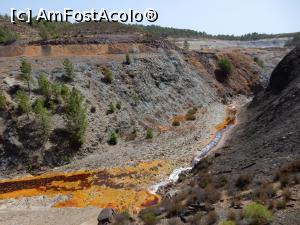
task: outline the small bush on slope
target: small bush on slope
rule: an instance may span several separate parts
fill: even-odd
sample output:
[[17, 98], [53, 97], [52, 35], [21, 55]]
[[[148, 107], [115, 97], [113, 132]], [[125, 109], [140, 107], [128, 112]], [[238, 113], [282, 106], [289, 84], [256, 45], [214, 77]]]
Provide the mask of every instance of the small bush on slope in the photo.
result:
[[108, 68], [105, 67], [103, 70], [104, 79], [107, 83], [111, 83], [113, 79], [112, 70]]
[[188, 113], [187, 111], [185, 118], [186, 116], [186, 120], [196, 120], [196, 118], [195, 114], [197, 113], [198, 109], [197, 107], [193, 107], [193, 108], [188, 110]]
[[247, 188], [246, 187], [251, 183], [252, 179], [252, 176], [250, 175], [240, 175], [236, 181], [235, 186], [241, 189]]
[[263, 68], [264, 67], [264, 63], [260, 58], [256, 57], [253, 58], [253, 59], [256, 63], [257, 64], [261, 67]]
[[218, 60], [217, 64], [219, 69], [225, 74], [228, 75], [232, 72], [232, 65], [230, 61], [228, 60], [230, 59], [225, 58], [221, 58], [223, 59]]
[[125, 60], [124, 64], [129, 65], [131, 64], [131, 59], [129, 53], [126, 53]]
[[146, 139], [152, 139], [153, 137], [153, 129], [152, 128], [148, 128], [146, 134]]
[[110, 138], [108, 142], [110, 145], [116, 145], [118, 141], [118, 136], [116, 132], [114, 130], [111, 134]]
[[264, 224], [272, 219], [272, 214], [267, 208], [260, 204], [254, 202], [249, 204], [244, 207], [243, 212], [245, 218], [250, 221], [251, 224]]

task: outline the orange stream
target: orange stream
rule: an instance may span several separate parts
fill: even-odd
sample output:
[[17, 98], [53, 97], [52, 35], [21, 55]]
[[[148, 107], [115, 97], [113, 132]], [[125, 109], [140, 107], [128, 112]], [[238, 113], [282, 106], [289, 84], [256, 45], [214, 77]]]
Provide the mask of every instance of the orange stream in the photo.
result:
[[53, 197], [59, 195], [64, 195], [69, 196], [68, 200], [57, 202], [53, 207], [82, 207], [93, 206], [101, 208], [111, 207], [121, 211], [129, 209], [131, 212], [136, 213], [143, 207], [156, 204], [161, 200], [158, 195], [151, 194], [144, 188], [160, 179], [157, 175], [167, 176], [172, 169], [168, 162], [158, 160], [150, 162], [144, 162], [134, 166], [94, 171], [80, 171], [64, 173], [60, 172], [54, 172], [39, 176], [18, 178], [13, 180], [8, 180], [0, 181], [0, 200], [4, 199], [24, 197], [43, 196]]

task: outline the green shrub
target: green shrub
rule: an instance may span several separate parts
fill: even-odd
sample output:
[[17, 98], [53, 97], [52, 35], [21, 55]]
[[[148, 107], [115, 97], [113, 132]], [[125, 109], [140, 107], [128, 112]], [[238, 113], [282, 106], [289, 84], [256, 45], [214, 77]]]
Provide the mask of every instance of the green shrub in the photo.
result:
[[140, 213], [139, 216], [144, 223], [146, 225], [156, 225], [159, 221], [160, 220], [157, 215], [154, 208], [152, 207], [151, 207], [143, 209]]
[[71, 61], [67, 58], [63, 61], [63, 65], [68, 79], [73, 81], [75, 77], [74, 71], [74, 67]]
[[260, 58], [256, 57], [253, 58], [253, 59], [255, 62], [257, 64], [261, 67], [263, 68], [264, 67], [264, 63]]
[[121, 102], [119, 100], [116, 104], [116, 108], [119, 110], [121, 110]]
[[28, 117], [31, 110], [32, 110], [29, 96], [23, 91], [18, 91], [16, 94], [17, 101], [19, 110], [23, 113], [26, 113]]
[[10, 44], [14, 42], [18, 39], [18, 34], [10, 29], [6, 27], [1, 27], [0, 30], [0, 44]]
[[218, 67], [224, 74], [229, 75], [232, 71], [232, 65], [230, 61], [228, 60], [230, 59], [224, 58], [220, 59], [219, 59], [217, 63]]
[[128, 65], [132, 64], [131, 63], [131, 59], [129, 53], [126, 53], [125, 60], [125, 62], [124, 63]]
[[77, 89], [73, 87], [73, 88], [68, 96], [66, 104], [67, 127], [70, 133], [72, 138], [75, 143], [82, 144], [84, 141], [85, 133], [88, 126], [86, 111], [85, 107], [83, 105], [83, 98]]
[[193, 107], [193, 108], [188, 110], [188, 112], [187, 112], [185, 117], [186, 119], [187, 120], [191, 120], [189, 121], [196, 120], [196, 118], [195, 114], [197, 113], [198, 109], [197, 107]]
[[270, 221], [271, 221], [272, 217], [272, 214], [267, 208], [260, 204], [253, 202], [255, 203], [251, 203], [245, 206], [243, 210], [243, 214], [246, 219], [250, 221], [251, 224], [265, 224], [265, 222]]
[[2, 110], [6, 108], [7, 104], [6, 98], [4, 94], [3, 90], [0, 90], [0, 110]]
[[23, 60], [20, 67], [21, 73], [21, 79], [22, 79], [26, 82], [28, 89], [29, 95], [31, 92], [31, 83], [33, 82], [32, 71], [31, 64], [26, 62], [26, 61]]
[[229, 220], [225, 221], [222, 222], [218, 224], [220, 225], [235, 225], [237, 224], [233, 221]]
[[52, 94], [52, 91], [51, 84], [48, 80], [45, 74], [43, 73], [41, 74], [40, 75], [38, 79], [39, 90], [42, 95], [46, 97], [46, 99], [50, 99]]
[[136, 138], [138, 133], [138, 129], [136, 128], [134, 128], [131, 133], [133, 139], [135, 139]]
[[108, 142], [110, 145], [116, 145], [118, 141], [118, 136], [116, 132], [114, 131], [113, 131], [110, 136], [110, 138]]
[[104, 66], [103, 71], [104, 78], [107, 83], [111, 83], [113, 79], [112, 70], [106, 67], [105, 68]]
[[109, 109], [108, 109], [106, 114], [108, 115], [109, 114], [113, 114], [116, 110], [116, 109], [113, 103], [110, 103], [109, 105]]
[[153, 129], [152, 128], [148, 128], [146, 132], [146, 139], [152, 139], [153, 137]]
[[39, 99], [36, 99], [32, 105], [33, 110], [37, 115], [40, 111], [42, 107], [43, 108], [45, 105], [45, 104], [43, 100], [38, 98]]
[[137, 105], [139, 102], [141, 98], [137, 93], [135, 93], [132, 95], [132, 99], [135, 105]]

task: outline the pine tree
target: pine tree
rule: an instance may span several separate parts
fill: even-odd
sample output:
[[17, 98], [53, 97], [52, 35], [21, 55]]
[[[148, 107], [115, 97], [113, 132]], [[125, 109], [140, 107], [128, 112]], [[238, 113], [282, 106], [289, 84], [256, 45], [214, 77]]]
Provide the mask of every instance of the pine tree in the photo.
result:
[[26, 62], [26, 61], [23, 60], [20, 68], [21, 72], [21, 77], [27, 84], [29, 95], [31, 94], [31, 83], [33, 82], [32, 71], [31, 64]]
[[44, 97], [45, 95], [45, 98], [49, 100], [51, 98], [52, 92], [51, 84], [48, 80], [45, 74], [43, 73], [41, 73], [38, 79], [38, 83], [40, 92]]
[[86, 111], [85, 107], [83, 105], [83, 98], [77, 89], [73, 87], [68, 97], [66, 106], [67, 126], [68, 129], [71, 134], [72, 138], [75, 143], [83, 144], [84, 140], [85, 133], [88, 126]]
[[64, 68], [66, 72], [68, 79], [73, 81], [75, 77], [74, 71], [74, 67], [71, 61], [67, 58], [66, 58], [63, 63]]
[[38, 129], [42, 130], [41, 131], [42, 138], [44, 138], [44, 141], [47, 141], [49, 137], [51, 129], [51, 115], [49, 111], [44, 107], [43, 102], [43, 101], [38, 99], [36, 102], [34, 109], [35, 115], [35, 121], [37, 125]]
[[21, 112], [26, 113], [29, 118], [29, 114], [31, 110], [32, 110], [29, 96], [23, 91], [18, 91], [16, 95], [17, 97], [18, 107]]

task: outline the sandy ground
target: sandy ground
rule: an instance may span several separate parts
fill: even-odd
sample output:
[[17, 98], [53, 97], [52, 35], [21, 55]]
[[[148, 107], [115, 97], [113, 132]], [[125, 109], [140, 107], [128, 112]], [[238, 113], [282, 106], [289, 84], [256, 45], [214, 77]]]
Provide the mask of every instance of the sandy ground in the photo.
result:
[[89, 208], [60, 208], [62, 209], [54, 208], [48, 208], [32, 209], [14, 210], [16, 209], [8, 210], [0, 210], [0, 225], [97, 225], [97, 217], [101, 210], [97, 208], [93, 208], [87, 207]]

